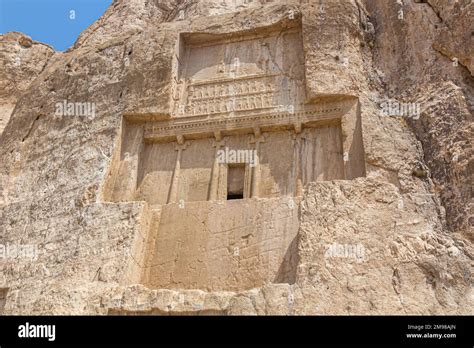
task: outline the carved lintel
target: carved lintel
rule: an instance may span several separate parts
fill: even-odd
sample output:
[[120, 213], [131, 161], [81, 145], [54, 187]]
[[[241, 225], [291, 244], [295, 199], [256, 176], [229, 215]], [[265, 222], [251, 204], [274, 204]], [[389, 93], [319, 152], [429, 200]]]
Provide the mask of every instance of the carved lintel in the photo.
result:
[[335, 105], [329, 108], [324, 109], [311, 104], [307, 106], [306, 110], [297, 111], [294, 113], [278, 113], [272, 112], [266, 113], [249, 111], [245, 114], [232, 117], [226, 112], [229, 116], [222, 116], [217, 117], [214, 115], [196, 121], [196, 117], [179, 117], [179, 119], [168, 119], [150, 122], [145, 128], [145, 139], [152, 140], [163, 138], [176, 138], [176, 134], [182, 134], [183, 136], [208, 133], [220, 130], [226, 130], [227, 133], [237, 131], [241, 129], [247, 129], [257, 127], [294, 125], [296, 123], [300, 123], [303, 125], [308, 122], [329, 121], [334, 121], [341, 118], [345, 114], [345, 110], [340, 105]]

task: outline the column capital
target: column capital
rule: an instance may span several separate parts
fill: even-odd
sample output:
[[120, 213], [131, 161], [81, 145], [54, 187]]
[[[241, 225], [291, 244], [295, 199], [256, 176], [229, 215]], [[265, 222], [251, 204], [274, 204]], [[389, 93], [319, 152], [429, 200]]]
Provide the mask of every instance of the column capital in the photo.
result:
[[258, 133], [258, 137], [257, 135], [251, 135], [251, 137], [249, 141], [250, 144], [258, 144], [266, 141], [267, 135], [268, 134], [262, 133]]
[[253, 128], [254, 134], [254, 135], [256, 138], [260, 138], [261, 134], [262, 134], [261, 131], [260, 127], [255, 127]]
[[222, 147], [226, 145], [226, 138], [222, 138], [222, 134], [221, 131], [215, 131], [214, 133], [215, 139], [213, 140], [213, 144], [212, 146], [218, 149], [218, 148]]
[[178, 135], [176, 136], [177, 142], [179, 145], [183, 145], [185, 141], [184, 136], [182, 135]]
[[190, 141], [184, 141], [183, 143], [179, 143], [179, 141], [177, 145], [175, 145], [175, 151], [180, 151], [184, 150], [190, 145]]
[[293, 124], [294, 126], [294, 132], [297, 134], [301, 133], [302, 129], [302, 122], [298, 121], [297, 121]]

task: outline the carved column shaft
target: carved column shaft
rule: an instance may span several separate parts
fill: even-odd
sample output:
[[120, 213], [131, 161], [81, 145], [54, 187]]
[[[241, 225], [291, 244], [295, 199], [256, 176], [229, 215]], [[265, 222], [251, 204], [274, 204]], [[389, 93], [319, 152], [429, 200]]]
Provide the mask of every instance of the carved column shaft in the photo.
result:
[[222, 163], [219, 162], [219, 150], [225, 145], [225, 141], [221, 139], [220, 133], [216, 133], [215, 136], [216, 140], [215, 140], [213, 145], [216, 149], [215, 153], [215, 157], [211, 174], [211, 179], [209, 191], [208, 196], [208, 200], [217, 200], [220, 198], [219, 191], [219, 186], [220, 188], [219, 182]]
[[303, 152], [303, 146], [305, 138], [301, 133], [302, 127], [301, 129], [301, 124], [295, 124], [294, 126], [295, 128], [293, 136], [294, 154], [294, 159], [295, 177], [295, 188], [294, 195], [297, 197], [302, 196], [303, 192], [303, 159], [301, 155]]
[[249, 143], [254, 144], [254, 148], [256, 156], [256, 161], [255, 166], [251, 168], [252, 170], [251, 187], [251, 191], [250, 198], [258, 197], [259, 191], [259, 182], [260, 166], [259, 162], [260, 154], [260, 143], [265, 142], [265, 137], [261, 133], [259, 128], [254, 129], [254, 134], [253, 139]]
[[186, 148], [189, 144], [189, 142], [184, 142], [184, 138], [182, 136], [178, 138], [178, 143], [174, 149], [178, 152], [177, 157], [171, 185], [168, 197], [168, 203], [174, 203], [178, 202], [178, 196], [180, 168], [182, 153]]

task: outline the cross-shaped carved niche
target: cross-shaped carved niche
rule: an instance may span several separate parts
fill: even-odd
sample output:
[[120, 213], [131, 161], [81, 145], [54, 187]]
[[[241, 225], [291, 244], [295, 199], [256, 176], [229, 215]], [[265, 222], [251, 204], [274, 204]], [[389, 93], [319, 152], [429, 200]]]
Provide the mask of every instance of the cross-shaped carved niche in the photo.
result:
[[[300, 21], [282, 27], [276, 26], [249, 31], [223, 34], [197, 33], [179, 34], [172, 66], [170, 115], [161, 119], [155, 117], [148, 120], [142, 116], [139, 123], [125, 121], [121, 153], [129, 155], [132, 162], [119, 170], [129, 170], [121, 176], [130, 179], [125, 183], [114, 180], [115, 186], [111, 188], [111, 200], [144, 200], [156, 205], [184, 201], [224, 200], [228, 198], [276, 197], [288, 195], [301, 196], [303, 186], [309, 182], [339, 179], [351, 179], [364, 174], [360, 119], [357, 99], [310, 101], [306, 98], [305, 63]], [[257, 157], [258, 164], [250, 166], [243, 161], [216, 163], [220, 150], [247, 151]], [[232, 180], [242, 182], [242, 194], [229, 192], [234, 190]], [[142, 143], [125, 141], [134, 135], [142, 134]]]

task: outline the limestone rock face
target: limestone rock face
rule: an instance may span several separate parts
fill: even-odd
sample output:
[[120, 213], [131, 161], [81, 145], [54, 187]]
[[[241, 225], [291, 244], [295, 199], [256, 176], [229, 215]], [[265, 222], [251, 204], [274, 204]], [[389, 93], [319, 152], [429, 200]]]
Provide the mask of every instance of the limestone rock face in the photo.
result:
[[[473, 167], [473, 149], [472, 145], [473, 127], [473, 74], [472, 61], [474, 45], [472, 15], [474, 4], [469, 1], [450, 2], [429, 0], [425, 3], [404, 2], [403, 7], [393, 2], [382, 6], [375, 1], [367, 1], [367, 7], [374, 19], [377, 33], [374, 45], [374, 65], [380, 72], [389, 97], [400, 100], [408, 100], [420, 103], [422, 115], [416, 120], [412, 118], [406, 119], [422, 144], [426, 163], [431, 170], [431, 177], [445, 207], [448, 229], [462, 233], [472, 240], [473, 236], [473, 206], [472, 197]], [[390, 23], [386, 18], [392, 16], [398, 18], [401, 13], [403, 18]]]
[[386, 185], [374, 180], [358, 179], [353, 183], [339, 182], [310, 185], [301, 208], [302, 212], [299, 249], [300, 262], [298, 266], [297, 283], [301, 283], [303, 298], [312, 305], [305, 313], [345, 314], [384, 313], [436, 314], [464, 312], [463, 306], [470, 307], [472, 292], [470, 275], [472, 248], [469, 244], [455, 240], [443, 231], [439, 219], [430, 212], [437, 207], [429, 196], [403, 195], [392, 185]]
[[11, 32], [0, 36], [0, 103], [0, 134], [2, 133], [18, 100], [22, 94], [42, 71], [45, 67], [48, 61], [54, 53], [53, 49], [47, 45], [32, 40], [31, 38], [20, 33]]
[[[154, 314], [158, 315], [241, 314], [259, 315], [350, 314], [471, 314], [474, 307], [472, 228], [473, 122], [472, 29], [472, 2], [417, 1], [296, 1], [174, 0], [164, 1], [115, 1], [101, 18], [82, 33], [72, 48], [61, 54], [18, 33], [3, 34], [0, 103], [5, 130], [0, 136], [0, 314]], [[241, 149], [259, 155], [256, 163], [217, 160], [218, 151], [227, 147]], [[388, 116], [381, 112], [389, 99], [419, 105], [419, 114]]]

